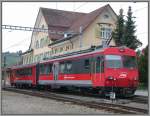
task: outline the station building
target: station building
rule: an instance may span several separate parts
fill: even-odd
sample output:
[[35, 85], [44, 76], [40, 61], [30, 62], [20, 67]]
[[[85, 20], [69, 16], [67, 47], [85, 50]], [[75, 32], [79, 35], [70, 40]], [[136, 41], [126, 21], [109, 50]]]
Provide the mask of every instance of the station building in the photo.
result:
[[[68, 11], [44, 8], [40, 8], [38, 14], [35, 24], [34, 28], [48, 29], [49, 31], [48, 32], [34, 31], [32, 33], [31, 42], [28, 50], [22, 54], [23, 60], [23, 64], [28, 64], [40, 61], [49, 58], [53, 56], [59, 55], [75, 51], [86, 49], [91, 47], [92, 46], [97, 46], [101, 45], [103, 41], [109, 39], [113, 30], [115, 29], [117, 18], [117, 16], [109, 4], [100, 8], [89, 13], [85, 13]], [[115, 45], [115, 41], [111, 38], [110, 45]]]

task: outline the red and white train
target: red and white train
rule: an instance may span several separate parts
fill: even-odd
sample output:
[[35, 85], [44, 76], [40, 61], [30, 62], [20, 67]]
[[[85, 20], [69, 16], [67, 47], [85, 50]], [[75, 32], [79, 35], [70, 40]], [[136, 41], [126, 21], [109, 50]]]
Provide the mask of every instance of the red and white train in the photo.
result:
[[137, 64], [136, 57], [136, 52], [133, 50], [126, 47], [109, 47], [107, 48], [103, 48], [94, 50], [92, 49], [72, 53], [63, 55], [61, 56], [54, 57], [48, 60], [39, 62], [37, 63], [26, 65], [15, 66], [11, 67], [10, 74], [10, 81], [12, 86], [22, 87], [23, 86], [41, 86], [56, 87], [54, 86], [61, 87], [71, 87], [80, 88], [83, 90], [87, 90], [87, 89], [101, 93], [105, 93], [114, 91], [116, 94], [125, 95], [134, 95], [134, 93], [138, 85], [139, 81]]

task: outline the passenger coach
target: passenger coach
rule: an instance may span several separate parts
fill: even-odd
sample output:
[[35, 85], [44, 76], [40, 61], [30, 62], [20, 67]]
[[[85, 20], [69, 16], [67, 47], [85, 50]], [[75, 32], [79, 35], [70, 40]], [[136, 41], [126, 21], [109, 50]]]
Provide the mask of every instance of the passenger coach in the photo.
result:
[[133, 95], [138, 85], [138, 71], [136, 59], [136, 55], [135, 51], [126, 47], [107, 47], [109, 48], [94, 49], [90, 49], [67, 54], [60, 56], [54, 57], [46, 61], [43, 61], [35, 64], [31, 64], [27, 66], [21, 66], [12, 68], [11, 83], [16, 86], [19, 85], [21, 86], [25, 84], [33, 86], [41, 85], [51, 87], [73, 87], [78, 88], [85, 91], [90, 90], [94, 92], [103, 93], [112, 92], [112, 91], [118, 94], [125, 95]]

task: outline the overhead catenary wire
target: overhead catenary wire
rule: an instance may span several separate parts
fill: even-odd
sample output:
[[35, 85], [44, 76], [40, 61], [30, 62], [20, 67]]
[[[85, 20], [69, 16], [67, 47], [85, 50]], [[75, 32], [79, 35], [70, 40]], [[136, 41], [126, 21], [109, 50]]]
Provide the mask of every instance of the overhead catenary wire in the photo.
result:
[[13, 48], [17, 45], [25, 44], [23, 42], [27, 40], [27, 39], [31, 39], [32, 38], [27, 38], [25, 39], [13, 44], [3, 50], [6, 50], [10, 48]]
[[138, 12], [146, 8], [147, 8], [147, 6], [145, 7], [140, 8], [132, 11], [135, 12], [133, 13]]
[[146, 34], [146, 33], [149, 34], [146, 32], [142, 32], [140, 33], [135, 34], [137, 35]]
[[[2, 29], [6, 29], [15, 30], [30, 31], [37, 32], [41, 32], [53, 34], [63, 35], [67, 32], [59, 31], [51, 30], [42, 28], [28, 27], [21, 26], [7, 25], [2, 25]], [[75, 33], [72, 31], [68, 31], [68, 33], [73, 33], [71, 34]]]
[[75, 11], [80, 8], [87, 4], [89, 2], [86, 2], [82, 4], [76, 8], [74, 8], [74, 12]]

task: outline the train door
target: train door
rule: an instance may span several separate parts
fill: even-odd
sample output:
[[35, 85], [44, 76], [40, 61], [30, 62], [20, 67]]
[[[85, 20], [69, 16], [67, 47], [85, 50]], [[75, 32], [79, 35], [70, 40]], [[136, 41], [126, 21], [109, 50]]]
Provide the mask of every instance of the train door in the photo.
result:
[[92, 79], [94, 87], [95, 86], [99, 86], [103, 85], [104, 77], [104, 57], [102, 56], [94, 56], [92, 62], [92, 69], [91, 67], [92, 71], [91, 69], [92, 73], [91, 72], [92, 75]]
[[53, 65], [52, 69], [53, 73], [53, 79], [54, 81], [58, 80], [59, 74], [59, 62], [54, 62]]
[[36, 84], [38, 84], [39, 78], [39, 64], [37, 64], [36, 67]]

